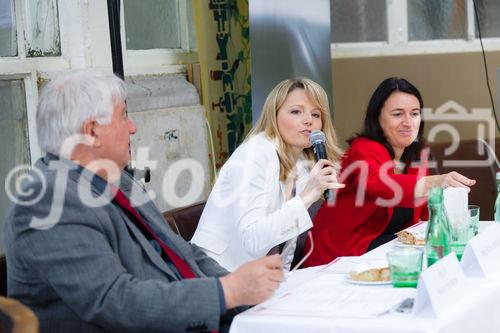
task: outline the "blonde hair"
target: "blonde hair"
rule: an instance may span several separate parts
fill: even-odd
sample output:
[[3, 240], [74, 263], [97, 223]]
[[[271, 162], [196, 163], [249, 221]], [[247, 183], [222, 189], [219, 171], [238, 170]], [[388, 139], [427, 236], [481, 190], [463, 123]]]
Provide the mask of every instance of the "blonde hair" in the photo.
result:
[[[322, 128], [326, 138], [325, 146], [328, 158], [336, 164], [343, 153], [337, 145], [337, 138], [334, 130], [329, 108], [328, 98], [326, 93], [320, 85], [309, 79], [305, 78], [292, 79], [284, 80], [274, 87], [267, 97], [258, 120], [247, 136], [246, 140], [251, 137], [262, 132], [270, 139], [277, 142], [277, 151], [280, 163], [280, 181], [284, 181], [290, 176], [295, 174], [295, 162], [289, 146], [285, 143], [278, 130], [277, 119], [277, 113], [284, 103], [289, 94], [296, 89], [303, 89], [310, 100], [321, 112]], [[312, 147], [302, 150], [305, 157], [311, 164], [315, 163], [313, 148]]]

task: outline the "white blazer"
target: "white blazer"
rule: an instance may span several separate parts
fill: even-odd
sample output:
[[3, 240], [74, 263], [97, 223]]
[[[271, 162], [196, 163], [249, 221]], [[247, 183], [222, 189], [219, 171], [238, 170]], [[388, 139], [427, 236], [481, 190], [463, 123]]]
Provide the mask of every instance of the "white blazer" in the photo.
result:
[[[222, 168], [206, 204], [196, 231], [191, 241], [205, 250], [207, 254], [228, 270], [233, 271], [244, 263], [264, 256], [275, 246], [287, 241], [295, 242], [297, 236], [312, 227], [312, 221], [301, 199], [297, 196], [285, 202], [285, 187], [279, 180], [280, 166], [275, 144], [262, 133], [251, 138], [240, 146], [236, 150]], [[297, 163], [298, 177], [296, 184], [296, 194], [300, 193], [308, 180], [308, 172], [302, 163]], [[285, 260], [285, 268], [290, 265], [293, 255], [289, 255]]]

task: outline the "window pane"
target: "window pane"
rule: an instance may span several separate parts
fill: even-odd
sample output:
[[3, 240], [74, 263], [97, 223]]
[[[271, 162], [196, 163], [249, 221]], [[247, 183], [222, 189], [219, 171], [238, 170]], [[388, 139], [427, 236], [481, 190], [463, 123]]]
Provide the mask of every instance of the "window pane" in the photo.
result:
[[57, 0], [27, 0], [26, 3], [27, 8], [26, 31], [26, 53], [28, 57], [58, 56], [61, 55], [60, 46], [58, 14]]
[[467, 35], [467, 25], [466, 0], [408, 0], [408, 26], [409, 40], [413, 41], [418, 40], [451, 39], [466, 39]]
[[187, 16], [189, 27], [188, 26], [189, 32], [189, 49], [192, 50], [197, 50], [197, 43], [195, 25], [193, 10], [193, 4], [191, 0], [187, 0]]
[[14, 4], [14, 0], [0, 0], [0, 56], [17, 56], [17, 34], [16, 25]]
[[[496, 0], [475, 0], [476, 6], [478, 13], [482, 37], [500, 37], [500, 21], [499, 17], [500, 11], [500, 1]], [[477, 22], [476, 23], [476, 37], [478, 37]]]
[[386, 0], [331, 0], [331, 34], [333, 43], [352, 42], [387, 41], [387, 25]]
[[[28, 134], [24, 85], [22, 80], [14, 80], [10, 81], [4, 80], [0, 80], [0, 105], [3, 105], [0, 109], [0, 140], [3, 144], [0, 145], [0, 156], [3, 156], [0, 160], [0, 177], [5, 180], [8, 172], [18, 165], [25, 164], [29, 164]], [[10, 205], [10, 203], [3, 186], [0, 192], [0, 211], [3, 217]], [[0, 253], [4, 253], [3, 237], [0, 238]], [[3, 225], [0, 225], [0, 236], [2, 236]], [[3, 224], [4, 220], [2, 217], [0, 224]]]
[[140, 50], [158, 48], [181, 48], [179, 26], [179, 0], [143, 0], [139, 1], [135, 0], [124, 0], [125, 27], [126, 33], [126, 47], [130, 50]]

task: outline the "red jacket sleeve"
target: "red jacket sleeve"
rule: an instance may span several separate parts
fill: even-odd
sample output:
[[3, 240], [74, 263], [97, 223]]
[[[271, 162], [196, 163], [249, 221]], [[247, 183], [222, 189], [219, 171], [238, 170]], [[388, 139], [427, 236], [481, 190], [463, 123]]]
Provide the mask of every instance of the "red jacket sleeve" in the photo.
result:
[[395, 164], [385, 147], [380, 143], [370, 140], [362, 138], [358, 138], [354, 142], [344, 158], [342, 170], [340, 177], [340, 181], [352, 177], [350, 184], [355, 185], [355, 189], [364, 190], [366, 196], [373, 200], [377, 200], [379, 205], [386, 206], [415, 207], [414, 190], [416, 183], [421, 177], [426, 175], [425, 167], [410, 174], [394, 174], [394, 168]]

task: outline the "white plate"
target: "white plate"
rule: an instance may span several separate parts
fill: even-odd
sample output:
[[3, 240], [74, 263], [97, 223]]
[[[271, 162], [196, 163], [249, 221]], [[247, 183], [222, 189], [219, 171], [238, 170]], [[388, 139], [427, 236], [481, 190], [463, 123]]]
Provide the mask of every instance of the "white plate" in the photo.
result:
[[401, 242], [397, 239], [394, 242], [394, 246], [398, 247], [409, 248], [413, 248], [420, 249], [424, 248], [424, 245], [417, 245], [405, 244]]
[[387, 281], [362, 281], [354, 280], [349, 277], [349, 275], [348, 274], [345, 278], [345, 279], [348, 283], [360, 285], [370, 285], [374, 286], [379, 285], [387, 285], [392, 283], [392, 281], [391, 280]]

